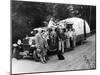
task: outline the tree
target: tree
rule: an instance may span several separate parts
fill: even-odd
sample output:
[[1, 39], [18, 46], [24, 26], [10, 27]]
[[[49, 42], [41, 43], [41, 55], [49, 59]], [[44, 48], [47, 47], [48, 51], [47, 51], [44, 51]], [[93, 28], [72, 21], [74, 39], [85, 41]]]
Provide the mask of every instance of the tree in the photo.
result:
[[[93, 28], [95, 24], [97, 22], [95, 21], [96, 17], [95, 18], [96, 14], [95, 10], [96, 12], [95, 8], [96, 10], [96, 8], [89, 6], [78, 5], [68, 4], [51, 3], [36, 2], [32, 2], [16, 1], [12, 1], [11, 4], [11, 14], [12, 30], [12, 38], [15, 43], [19, 37], [20, 38], [23, 39], [21, 38], [25, 37], [26, 34], [29, 34], [32, 29], [38, 27], [45, 26], [43, 22], [46, 21], [48, 21], [45, 23], [49, 22], [50, 18], [53, 17], [56, 19], [62, 20], [65, 19], [75, 16], [73, 17], [79, 17], [84, 19], [88, 21], [89, 23], [90, 24], [94, 24], [90, 26]], [[92, 10], [91, 16], [90, 17], [90, 13]], [[91, 7], [91, 11], [90, 10]]]

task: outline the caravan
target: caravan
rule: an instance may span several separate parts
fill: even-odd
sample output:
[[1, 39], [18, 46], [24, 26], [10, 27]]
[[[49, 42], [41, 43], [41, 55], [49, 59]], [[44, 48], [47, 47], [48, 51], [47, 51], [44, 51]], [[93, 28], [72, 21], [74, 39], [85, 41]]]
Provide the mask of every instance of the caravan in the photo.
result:
[[72, 28], [75, 29], [76, 37], [76, 42], [83, 41], [85, 38], [86, 40], [87, 35], [88, 37], [90, 33], [90, 28], [86, 20], [76, 17], [71, 17], [73, 18], [68, 18], [60, 21], [59, 24], [62, 23], [67, 23], [65, 24], [66, 26], [64, 27], [68, 27], [67, 28], [71, 26], [72, 24]]

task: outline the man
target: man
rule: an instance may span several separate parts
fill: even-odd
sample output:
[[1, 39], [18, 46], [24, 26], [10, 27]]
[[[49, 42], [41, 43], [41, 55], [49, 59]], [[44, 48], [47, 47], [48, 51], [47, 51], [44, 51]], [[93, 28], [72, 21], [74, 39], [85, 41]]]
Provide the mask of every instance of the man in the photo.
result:
[[42, 63], [46, 63], [46, 61], [47, 49], [46, 49], [48, 45], [47, 46], [47, 42], [43, 37], [44, 32], [43, 31], [39, 31], [36, 35], [36, 42], [37, 50], [37, 54], [40, 59]]
[[68, 32], [69, 37], [70, 41], [70, 48], [73, 49], [74, 47], [74, 39], [75, 33], [71, 27]]
[[59, 40], [59, 50], [63, 51], [61, 52], [64, 53], [64, 43], [65, 39], [64, 30], [61, 28], [60, 27], [59, 36], [58, 34]]
[[59, 60], [64, 60], [64, 56], [61, 54], [64, 53], [64, 41], [65, 37], [64, 39], [64, 33], [62, 29], [57, 28], [57, 39], [58, 43], [56, 44], [58, 44], [57, 48], [58, 52], [57, 50], [57, 55]]

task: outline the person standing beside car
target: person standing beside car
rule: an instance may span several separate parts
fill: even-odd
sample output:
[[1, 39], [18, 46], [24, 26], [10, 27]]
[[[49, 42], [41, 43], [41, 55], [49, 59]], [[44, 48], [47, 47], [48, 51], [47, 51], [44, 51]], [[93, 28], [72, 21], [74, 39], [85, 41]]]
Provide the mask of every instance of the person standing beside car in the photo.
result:
[[42, 30], [40, 31], [36, 34], [36, 44], [37, 50], [37, 54], [40, 59], [42, 63], [46, 63], [47, 61], [46, 62], [47, 49], [46, 50], [47, 46], [47, 43], [45, 39], [43, 37], [44, 32]]
[[64, 49], [64, 37], [63, 39], [64, 34], [62, 29], [60, 30], [59, 26], [56, 30], [57, 34], [57, 56], [59, 60], [64, 60], [65, 59], [63, 55]]
[[59, 40], [59, 50], [63, 52], [61, 53], [64, 53], [64, 47], [65, 49], [64, 45], [65, 37], [63, 28], [61, 28], [60, 27], [58, 36]]

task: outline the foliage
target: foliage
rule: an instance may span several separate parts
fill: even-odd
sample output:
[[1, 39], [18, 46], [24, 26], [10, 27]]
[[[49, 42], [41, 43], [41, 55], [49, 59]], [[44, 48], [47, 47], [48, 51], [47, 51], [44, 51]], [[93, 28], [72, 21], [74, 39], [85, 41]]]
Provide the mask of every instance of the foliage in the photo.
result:
[[[32, 29], [36, 27], [40, 27], [46, 25], [42, 22], [46, 21], [49, 22], [50, 18], [53, 17], [56, 19], [63, 20], [61, 19], [66, 19], [66, 18], [75, 16], [78, 17], [85, 19], [89, 22], [87, 23], [94, 24], [95, 24], [96, 20], [95, 22], [96, 17], [94, 16], [96, 16], [95, 13], [96, 15], [95, 9], [97, 8], [90, 6], [74, 5], [70, 4], [66, 4], [50, 3], [35, 2], [31, 2], [17, 1], [12, 1], [11, 4], [11, 14], [12, 30], [12, 36], [13, 42], [17, 42], [16, 41], [19, 37], [21, 40], [24, 36], [25, 37], [26, 34], [30, 34], [29, 33]], [[93, 11], [90, 15], [90, 7], [92, 12]], [[95, 28], [95, 26], [93, 25], [90, 26]], [[92, 18], [93, 16], [93, 20]]]

